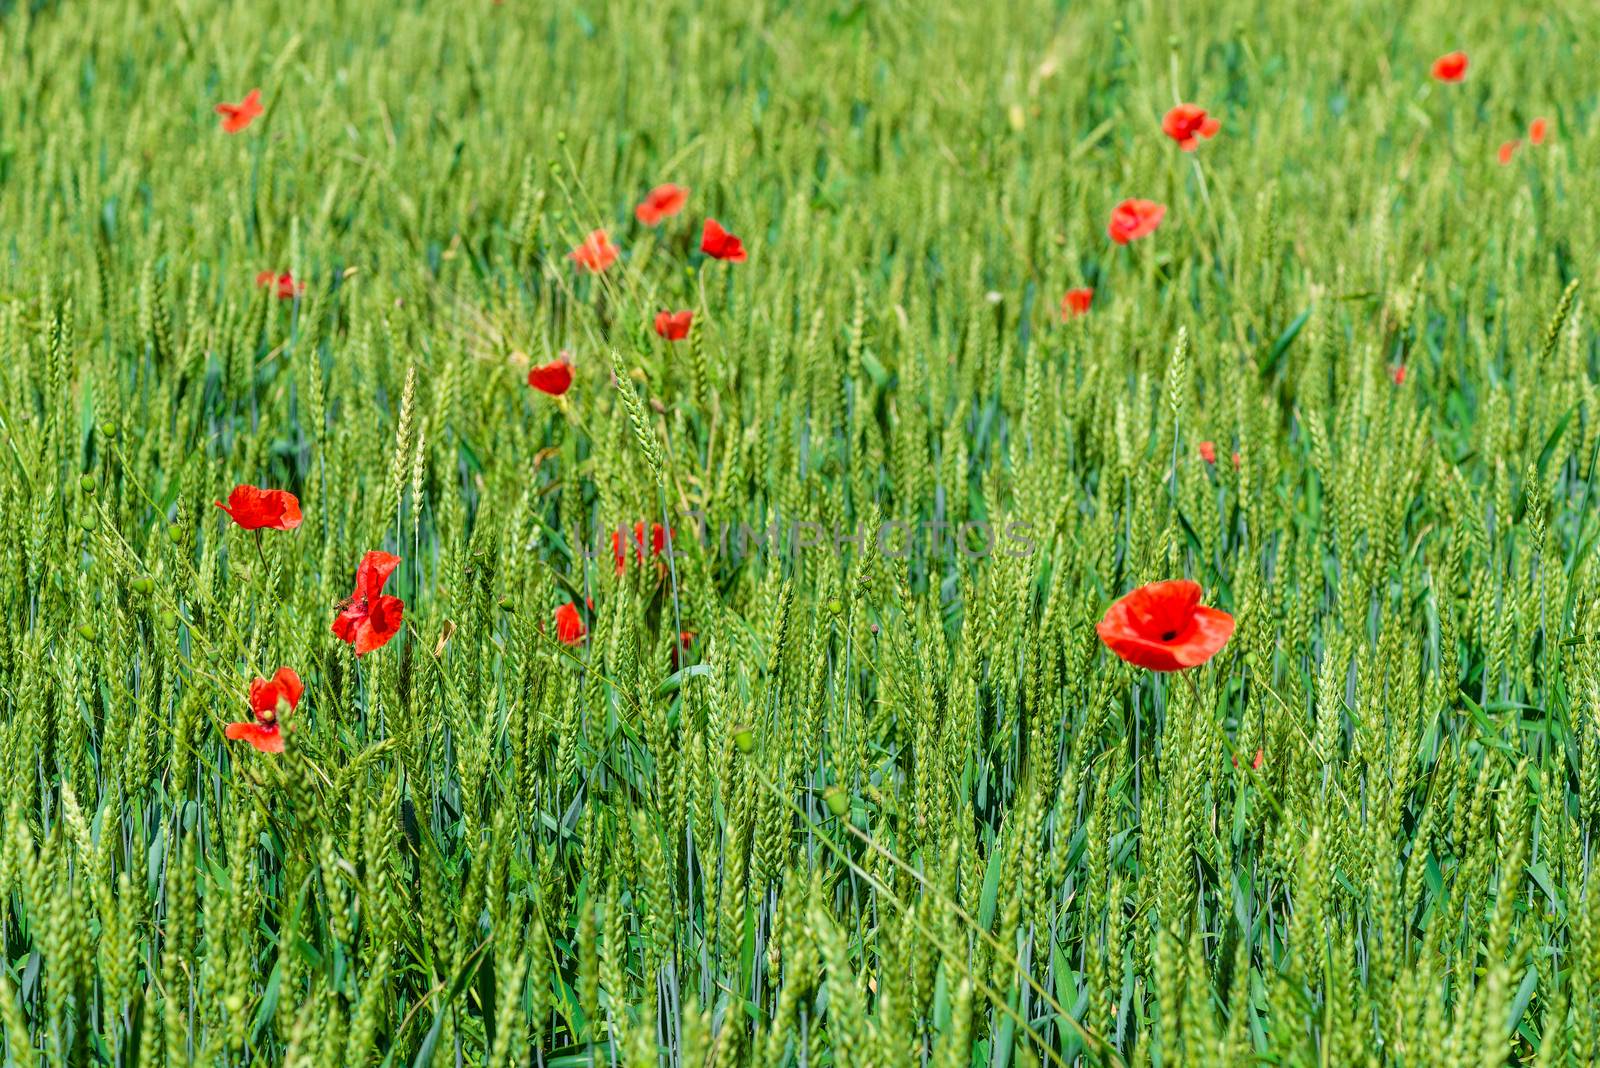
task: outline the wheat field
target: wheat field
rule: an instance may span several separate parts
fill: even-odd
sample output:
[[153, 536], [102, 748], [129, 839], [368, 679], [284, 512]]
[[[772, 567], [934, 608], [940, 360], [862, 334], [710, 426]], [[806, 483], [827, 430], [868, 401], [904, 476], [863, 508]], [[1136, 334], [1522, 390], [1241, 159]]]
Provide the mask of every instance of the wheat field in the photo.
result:
[[7, 2], [0, 26], [0, 1064], [869, 1068], [1240, 1065], [1585, 1066], [1600, 1063], [1600, 501], [1600, 337], [1592, 307], [1600, 280], [1600, 10], [1591, 5], [1202, 3], [637, 0]]

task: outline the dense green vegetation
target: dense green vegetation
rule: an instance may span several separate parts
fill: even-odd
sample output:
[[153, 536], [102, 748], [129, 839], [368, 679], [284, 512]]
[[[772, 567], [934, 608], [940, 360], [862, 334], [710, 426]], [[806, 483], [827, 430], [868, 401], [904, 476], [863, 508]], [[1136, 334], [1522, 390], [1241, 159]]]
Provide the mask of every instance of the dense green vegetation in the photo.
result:
[[[0, 1054], [4, 1065], [1066, 1065], [1590, 1065], [1600, 1059], [1600, 606], [1596, 597], [1600, 135], [1600, 10], [1575, 4], [1536, 17], [1495, 4], [1244, 4], [741, 2], [15, 3], [0, 4]], [[1183, 674], [1156, 674], [1111, 656], [1094, 627], [1117, 597], [1147, 582], [1188, 576], [1237, 624], [1221, 653]], [[356, 568], [375, 549], [401, 558], [382, 591], [405, 602], [397, 634], [358, 657], [333, 622], [367, 610]], [[212, 504], [241, 483], [294, 493], [304, 522], [251, 534]], [[305, 693], [258, 704], [285, 751], [264, 753], [223, 731], [252, 720], [251, 683], [288, 667]], [[1114, 208], [1133, 197], [1166, 206], [1158, 227], [1122, 245], [1107, 238]], [[1221, 127], [1185, 153], [1161, 125], [1180, 100], [1205, 107]], [[661, 182], [690, 189], [682, 211], [647, 227], [634, 206]], [[744, 263], [700, 252], [707, 217], [743, 239]], [[213, 108], [259, 87], [263, 111], [230, 134]], [[599, 228], [620, 255], [597, 273], [568, 255]], [[566, 351], [574, 382], [556, 397], [527, 380]], [[1463, 80], [1433, 78], [1434, 59], [1459, 47], [1471, 58]], [[659, 311], [694, 313], [682, 341], [657, 334]], [[619, 575], [608, 533], [643, 524]]]

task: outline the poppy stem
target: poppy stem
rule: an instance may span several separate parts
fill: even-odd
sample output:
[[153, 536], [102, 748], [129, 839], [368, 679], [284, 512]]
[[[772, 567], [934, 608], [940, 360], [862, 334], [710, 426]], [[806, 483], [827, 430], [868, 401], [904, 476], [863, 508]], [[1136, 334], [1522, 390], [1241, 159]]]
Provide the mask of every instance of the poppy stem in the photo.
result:
[[254, 532], [254, 540], [256, 549], [264, 571], [265, 572], [269, 571], [270, 569], [265, 559], [260, 530], [259, 529]]

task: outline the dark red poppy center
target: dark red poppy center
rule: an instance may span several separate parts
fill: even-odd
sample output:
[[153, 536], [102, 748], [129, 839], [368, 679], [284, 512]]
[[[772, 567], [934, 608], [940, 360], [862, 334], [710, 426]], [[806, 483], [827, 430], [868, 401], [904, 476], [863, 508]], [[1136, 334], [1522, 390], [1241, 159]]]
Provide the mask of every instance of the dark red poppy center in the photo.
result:
[[1161, 640], [1165, 642], [1170, 642], [1176, 639], [1178, 632], [1177, 630], [1167, 630], [1161, 636]]

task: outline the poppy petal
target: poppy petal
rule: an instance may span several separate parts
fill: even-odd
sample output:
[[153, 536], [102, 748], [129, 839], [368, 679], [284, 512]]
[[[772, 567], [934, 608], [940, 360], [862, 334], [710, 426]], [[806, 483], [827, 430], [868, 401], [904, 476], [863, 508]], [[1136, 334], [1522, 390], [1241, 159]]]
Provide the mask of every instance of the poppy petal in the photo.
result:
[[281, 729], [275, 724], [270, 725], [251, 722], [228, 723], [225, 728], [225, 737], [231, 740], [242, 740], [263, 753], [280, 754], [284, 751], [284, 742]]

